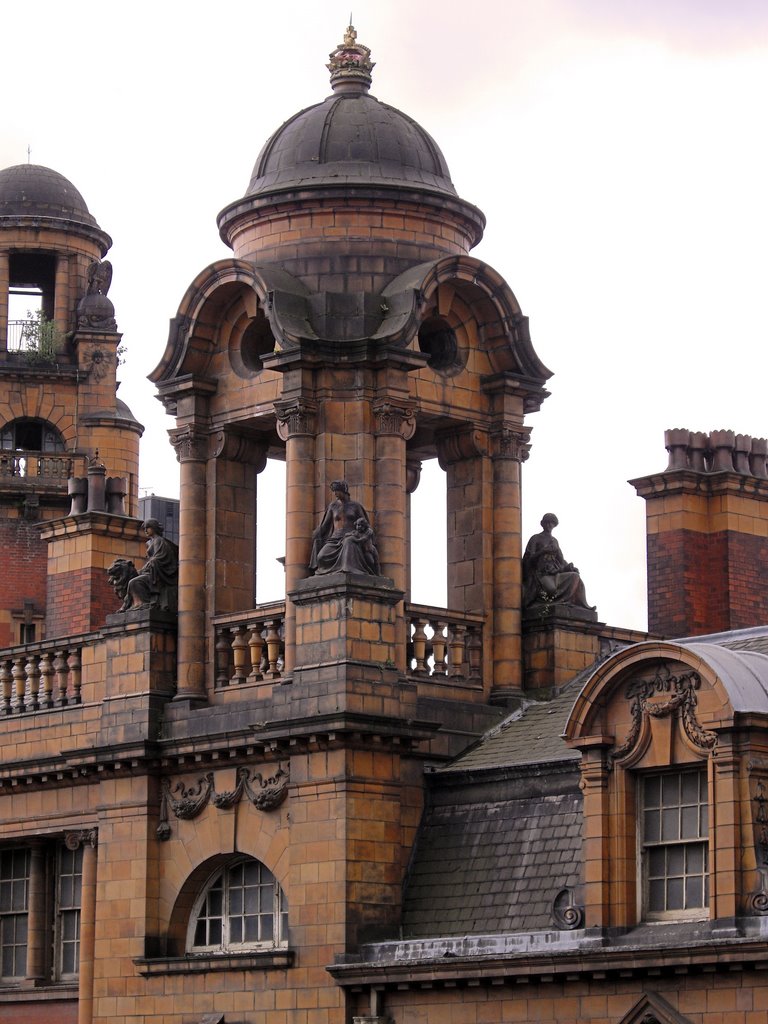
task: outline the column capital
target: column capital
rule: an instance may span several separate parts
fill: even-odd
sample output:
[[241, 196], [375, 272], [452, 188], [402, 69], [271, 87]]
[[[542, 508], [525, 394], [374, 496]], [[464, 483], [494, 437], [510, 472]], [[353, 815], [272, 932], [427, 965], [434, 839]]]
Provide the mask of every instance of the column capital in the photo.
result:
[[530, 438], [531, 428], [518, 426], [512, 427], [505, 424], [492, 431], [491, 436], [492, 454], [493, 458], [499, 458], [510, 459], [522, 463], [528, 459], [530, 452]]
[[295, 399], [284, 399], [275, 401], [274, 406], [277, 419], [277, 432], [282, 441], [286, 441], [290, 438], [298, 436], [314, 436], [316, 432], [316, 422], [317, 406], [315, 402], [302, 398]]
[[405, 403], [388, 399], [381, 399], [374, 402], [372, 407], [375, 418], [375, 435], [397, 435], [408, 441], [412, 438], [416, 429], [416, 418], [414, 409]]
[[176, 453], [177, 460], [181, 463], [193, 461], [203, 462], [207, 460], [208, 433], [193, 424], [168, 430], [170, 442]]
[[71, 851], [76, 851], [81, 846], [88, 846], [95, 849], [98, 844], [98, 829], [86, 829], [84, 830], [69, 831], [64, 833], [64, 842], [67, 849]]

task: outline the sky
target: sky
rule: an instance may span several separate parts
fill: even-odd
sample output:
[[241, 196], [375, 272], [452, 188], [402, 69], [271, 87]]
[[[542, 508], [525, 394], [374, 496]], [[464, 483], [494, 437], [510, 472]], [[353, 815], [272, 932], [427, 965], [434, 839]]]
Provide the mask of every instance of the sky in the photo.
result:
[[[666, 468], [665, 428], [768, 434], [763, 397], [767, 335], [763, 299], [768, 267], [768, 134], [764, 127], [768, 87], [768, 4], [761, 0], [481, 0], [470, 5], [432, 0], [357, 0], [352, 16], [359, 36], [376, 62], [371, 93], [417, 119], [440, 144], [459, 195], [483, 209], [489, 223], [475, 255], [504, 275], [528, 318], [534, 348], [553, 374], [542, 410], [529, 418], [533, 448], [523, 471], [523, 535], [535, 533], [544, 512], [556, 512], [562, 552], [578, 566], [602, 622], [645, 629], [645, 505], [626, 481]], [[114, 238], [112, 299], [126, 350], [119, 393], [146, 428], [141, 451], [141, 493], [178, 495], [178, 467], [165, 433], [171, 425], [146, 378], [164, 352], [169, 324], [191, 280], [207, 265], [230, 254], [217, 235], [216, 214], [244, 193], [262, 142], [289, 116], [329, 95], [327, 55], [342, 39], [350, 8], [332, 1], [283, 0], [281, 4], [163, 0], [95, 5], [76, 0], [4, 7], [0, 168], [30, 160], [59, 170], [79, 189], [100, 226]], [[430, 601], [440, 559], [428, 549], [414, 599]], [[427, 473], [417, 496], [428, 507], [437, 478]]]

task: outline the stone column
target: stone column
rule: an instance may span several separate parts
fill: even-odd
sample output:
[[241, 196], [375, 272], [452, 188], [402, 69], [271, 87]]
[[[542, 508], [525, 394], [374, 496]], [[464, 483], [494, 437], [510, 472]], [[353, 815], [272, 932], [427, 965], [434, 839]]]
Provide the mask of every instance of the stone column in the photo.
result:
[[169, 431], [170, 437], [181, 467], [180, 486], [178, 628], [178, 670], [176, 699], [206, 700], [205, 659], [206, 617], [205, 594], [207, 541], [206, 532], [206, 488], [207, 434], [191, 425]]
[[493, 694], [497, 699], [504, 696], [519, 695], [523, 686], [522, 630], [521, 623], [522, 579], [522, 539], [520, 466], [528, 458], [530, 429], [504, 427], [492, 436], [493, 490], [493, 595], [494, 617], [493, 662]]
[[381, 575], [393, 579], [396, 589], [406, 590], [407, 539], [406, 518], [406, 441], [413, 437], [416, 427], [414, 412], [411, 408], [385, 400], [374, 404], [375, 432], [375, 531], [381, 566]]
[[62, 337], [71, 329], [70, 321], [73, 306], [70, 295], [70, 257], [65, 254], [59, 254], [56, 259], [55, 284], [53, 318], [55, 324]]
[[406, 602], [410, 603], [412, 599], [412, 501], [411, 497], [420, 483], [422, 464], [421, 460], [414, 456], [407, 454], [406, 459], [406, 571], [405, 575], [406, 581]]
[[9, 269], [9, 256], [7, 252], [2, 252], [0, 255], [0, 351], [7, 350], [8, 340], [9, 291], [10, 272]]
[[286, 598], [285, 623], [285, 656], [284, 677], [291, 677], [295, 663], [296, 619], [295, 608], [288, 595], [295, 590], [297, 583], [308, 576], [313, 530], [316, 525], [314, 503], [314, 481], [316, 414], [316, 405], [306, 400], [298, 399], [276, 402], [277, 432], [286, 445], [286, 537], [285, 560]]
[[69, 849], [76, 849], [82, 843], [83, 851], [81, 886], [79, 983], [78, 998], [78, 1024], [91, 1024], [93, 1017], [93, 990], [95, 947], [96, 892], [97, 870], [97, 834], [95, 829], [67, 834], [65, 841]]
[[45, 966], [47, 938], [46, 910], [45, 850], [41, 844], [35, 844], [31, 846], [30, 859], [28, 910], [28, 936], [26, 974], [27, 979], [34, 982], [41, 982], [46, 976]]

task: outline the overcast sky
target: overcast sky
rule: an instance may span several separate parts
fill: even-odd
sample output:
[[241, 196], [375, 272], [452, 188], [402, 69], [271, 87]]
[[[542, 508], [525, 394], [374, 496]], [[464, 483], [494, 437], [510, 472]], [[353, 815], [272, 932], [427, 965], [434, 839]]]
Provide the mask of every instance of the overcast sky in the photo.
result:
[[[764, 403], [768, 148], [768, 4], [763, 0], [475, 0], [471, 5], [431, 0], [356, 0], [354, 24], [376, 63], [372, 94], [418, 119], [440, 144], [460, 195], [485, 211], [489, 227], [474, 254], [502, 272], [529, 318], [534, 347], [554, 375], [542, 412], [532, 416], [533, 450], [524, 470], [524, 533], [535, 532], [544, 511], [558, 513], [560, 546], [579, 567], [601, 619], [615, 625], [645, 628], [644, 504], [625, 480], [665, 468], [663, 430], [728, 428], [762, 437], [768, 433]], [[286, 118], [328, 95], [327, 55], [341, 40], [350, 8], [336, 2], [138, 1], [129, 4], [42, 0], [4, 7], [0, 168], [28, 160], [55, 168], [76, 184], [102, 228], [114, 238], [112, 299], [127, 350], [120, 394], [147, 428], [142, 445], [141, 486], [158, 494], [177, 494], [178, 467], [166, 438], [167, 421], [146, 378], [164, 351], [168, 323], [190, 282], [204, 266], [230, 253], [219, 239], [214, 219], [221, 208], [243, 194], [262, 143]]]

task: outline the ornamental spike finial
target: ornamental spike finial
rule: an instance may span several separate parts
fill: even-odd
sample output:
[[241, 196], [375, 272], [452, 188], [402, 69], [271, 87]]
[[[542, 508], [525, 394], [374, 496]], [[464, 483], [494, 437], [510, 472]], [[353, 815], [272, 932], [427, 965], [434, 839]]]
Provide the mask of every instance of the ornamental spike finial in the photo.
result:
[[344, 34], [343, 42], [329, 55], [328, 69], [331, 73], [331, 83], [334, 91], [360, 92], [367, 91], [371, 83], [371, 73], [375, 63], [370, 60], [370, 49], [362, 44], [357, 43], [357, 33], [352, 23], [352, 17], [350, 13], [350, 22]]

